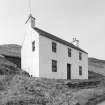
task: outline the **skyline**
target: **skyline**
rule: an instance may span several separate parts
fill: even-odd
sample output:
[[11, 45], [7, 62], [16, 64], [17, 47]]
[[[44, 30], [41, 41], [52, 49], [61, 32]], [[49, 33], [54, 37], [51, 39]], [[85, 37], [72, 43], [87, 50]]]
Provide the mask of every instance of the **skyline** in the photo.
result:
[[[105, 11], [105, 1], [103, 0], [49, 0], [31, 0], [31, 8], [32, 14], [36, 19], [36, 27], [37, 27], [48, 32], [61, 38], [69, 42], [72, 42], [72, 38], [75, 37], [80, 40], [80, 48], [88, 52], [89, 56], [89, 57], [93, 57], [105, 60]], [[24, 38], [25, 28], [25, 22], [27, 19], [30, 12], [29, 7], [29, 1], [27, 0], [11, 0], [7, 1], [5, 0], [1, 0], [0, 3], [0, 18], [1, 16], [0, 23], [0, 30], [1, 28], [0, 35], [0, 44], [9, 44], [7, 43], [15, 44], [19, 44], [21, 45]]]

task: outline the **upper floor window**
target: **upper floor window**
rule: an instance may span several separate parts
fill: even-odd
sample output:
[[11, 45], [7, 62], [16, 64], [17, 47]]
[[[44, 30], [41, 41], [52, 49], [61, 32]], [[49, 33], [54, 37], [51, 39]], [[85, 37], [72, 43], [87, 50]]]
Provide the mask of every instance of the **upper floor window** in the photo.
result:
[[79, 60], [82, 60], [82, 54], [83, 53], [79, 52]]
[[71, 57], [71, 50], [72, 49], [68, 48], [68, 57]]
[[56, 52], [56, 43], [54, 42], [52, 42], [52, 52]]
[[32, 51], [35, 51], [35, 41], [33, 41], [32, 44]]
[[82, 73], [82, 66], [79, 66], [79, 74], [81, 77]]
[[57, 72], [57, 61], [56, 60], [52, 60], [52, 72]]

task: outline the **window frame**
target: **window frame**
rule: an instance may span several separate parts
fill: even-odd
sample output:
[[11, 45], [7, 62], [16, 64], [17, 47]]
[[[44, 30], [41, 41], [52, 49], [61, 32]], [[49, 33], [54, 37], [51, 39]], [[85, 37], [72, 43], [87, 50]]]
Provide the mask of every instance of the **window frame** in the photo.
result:
[[82, 52], [79, 52], [79, 60], [82, 60]]
[[52, 52], [56, 53], [57, 51], [57, 46], [56, 42], [52, 42]]
[[57, 60], [52, 60], [52, 72], [57, 72]]
[[72, 49], [70, 48], [68, 48], [68, 57], [72, 57]]
[[82, 66], [79, 66], [79, 75], [82, 76]]
[[35, 40], [33, 40], [32, 43], [32, 50], [34, 53], [35, 49]]

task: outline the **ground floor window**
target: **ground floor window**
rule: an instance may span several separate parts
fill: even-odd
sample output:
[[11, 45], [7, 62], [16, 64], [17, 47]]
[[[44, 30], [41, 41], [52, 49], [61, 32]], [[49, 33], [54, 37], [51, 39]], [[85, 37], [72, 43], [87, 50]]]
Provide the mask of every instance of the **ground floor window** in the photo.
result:
[[57, 72], [57, 60], [52, 60], [52, 72]]
[[79, 74], [81, 77], [82, 73], [82, 66], [79, 66]]
[[33, 41], [32, 44], [32, 50], [34, 53], [35, 49], [35, 41]]

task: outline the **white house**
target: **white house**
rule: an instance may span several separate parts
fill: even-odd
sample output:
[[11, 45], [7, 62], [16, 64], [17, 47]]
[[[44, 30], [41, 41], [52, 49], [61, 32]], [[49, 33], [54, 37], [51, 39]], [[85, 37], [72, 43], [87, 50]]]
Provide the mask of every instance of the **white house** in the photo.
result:
[[55, 79], [88, 79], [88, 53], [83, 50], [80, 48], [58, 37], [51, 34], [36, 27], [35, 26], [35, 18], [30, 15], [29, 18], [26, 23], [26, 27], [25, 36], [22, 47], [21, 52], [21, 67], [24, 71], [25, 70], [35, 77], [41, 77]]

